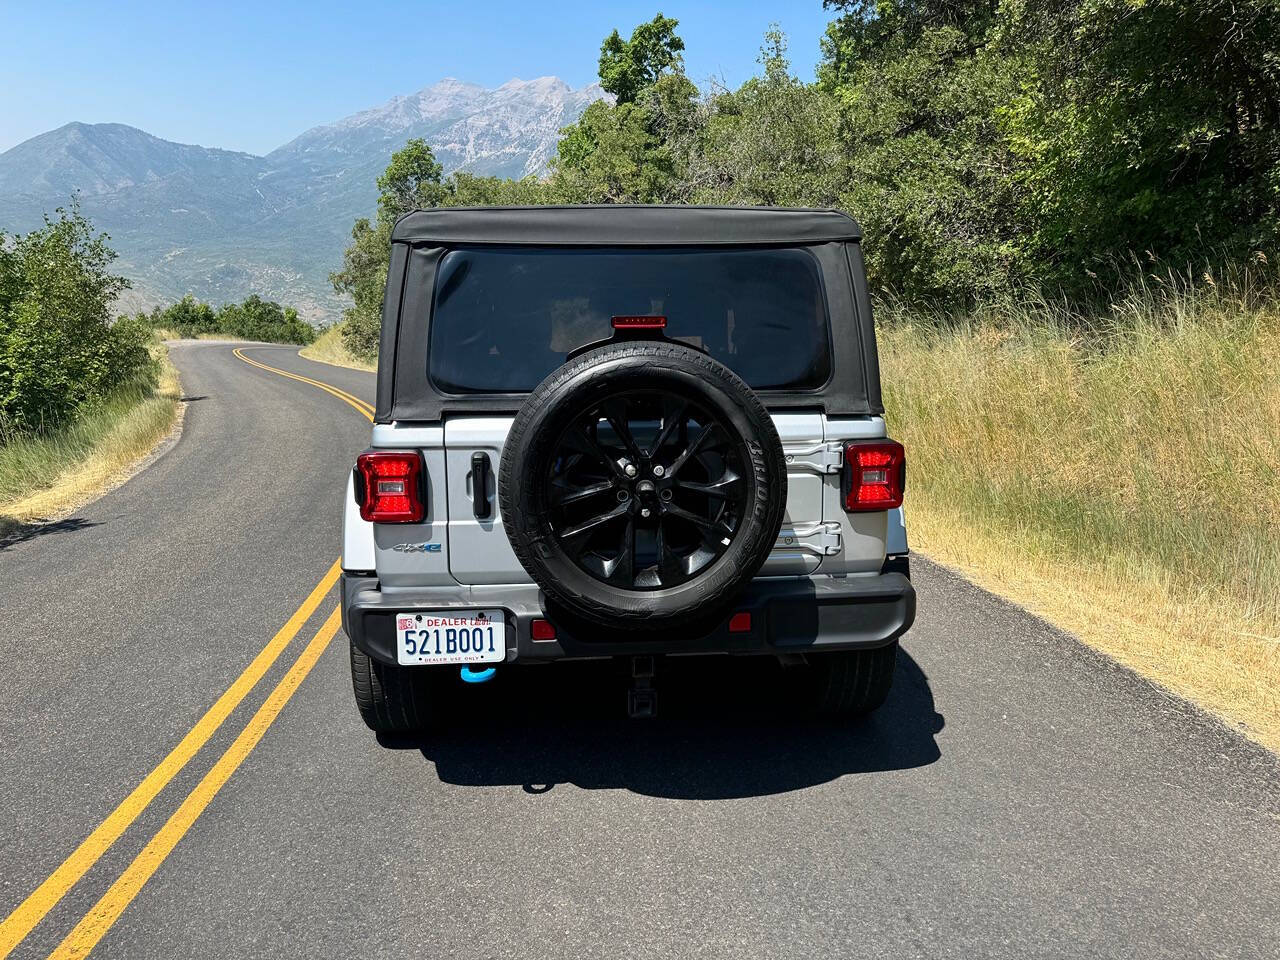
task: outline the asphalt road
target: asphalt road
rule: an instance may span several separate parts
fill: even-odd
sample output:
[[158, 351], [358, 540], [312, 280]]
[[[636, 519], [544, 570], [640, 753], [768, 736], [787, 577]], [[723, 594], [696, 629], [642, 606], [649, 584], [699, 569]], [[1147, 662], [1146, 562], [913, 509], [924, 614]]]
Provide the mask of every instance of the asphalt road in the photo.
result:
[[[843, 730], [790, 720], [773, 705], [771, 671], [760, 663], [679, 663], [664, 677], [660, 720], [626, 722], [621, 682], [601, 665], [514, 670], [458, 696], [454, 729], [422, 741], [380, 742], [361, 725], [352, 702], [343, 634], [326, 643], [336, 591], [294, 616], [336, 560], [343, 481], [355, 454], [368, 444], [369, 421], [341, 397], [242, 362], [227, 345], [196, 343], [174, 347], [188, 403], [182, 439], [140, 475], [63, 523], [0, 549], [0, 918], [0, 939], [30, 925], [12, 954], [127, 958], [224, 957], [1280, 957], [1280, 765], [1275, 757], [1022, 611], [917, 557], [920, 618], [904, 642], [892, 699], [872, 720]], [[302, 360], [290, 348], [248, 347], [246, 355], [372, 400], [372, 376]], [[275, 635], [279, 659], [258, 658], [259, 673], [232, 686]]]

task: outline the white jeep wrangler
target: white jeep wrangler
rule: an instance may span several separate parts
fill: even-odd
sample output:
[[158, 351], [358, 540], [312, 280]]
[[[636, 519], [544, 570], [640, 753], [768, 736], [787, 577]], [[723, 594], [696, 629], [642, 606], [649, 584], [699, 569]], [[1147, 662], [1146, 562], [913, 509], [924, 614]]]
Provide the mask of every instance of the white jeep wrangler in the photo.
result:
[[356, 463], [345, 502], [342, 599], [357, 704], [365, 723], [380, 733], [429, 728], [443, 684], [480, 680], [526, 663], [591, 658], [630, 658], [632, 715], [654, 712], [654, 661], [668, 654], [768, 655], [782, 658], [792, 689], [829, 716], [866, 713], [884, 702], [892, 681], [898, 640], [916, 614], [901, 507], [905, 478], [904, 449], [885, 435], [876, 346], [857, 224], [839, 212], [795, 209], [603, 206], [435, 209], [408, 214], [395, 225], [384, 301], [372, 445]]

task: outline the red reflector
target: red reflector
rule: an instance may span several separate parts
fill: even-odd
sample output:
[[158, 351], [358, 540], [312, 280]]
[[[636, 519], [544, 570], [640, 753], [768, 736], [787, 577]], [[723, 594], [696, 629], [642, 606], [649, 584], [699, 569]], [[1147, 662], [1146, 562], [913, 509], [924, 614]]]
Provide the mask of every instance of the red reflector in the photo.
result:
[[536, 641], [546, 641], [555, 640], [557, 636], [555, 626], [545, 619], [534, 619], [531, 625], [532, 639]]
[[421, 456], [415, 452], [377, 452], [362, 453], [357, 459], [357, 472], [362, 481], [358, 493], [364, 494], [359, 509], [363, 520], [381, 523], [419, 523], [424, 518], [425, 512], [420, 493], [422, 466]]
[[845, 446], [845, 472], [844, 476], [845, 506], [846, 511], [874, 511], [892, 509], [902, 506], [905, 481], [905, 452], [901, 444], [891, 440], [852, 441]]
[[654, 315], [626, 315], [622, 316], [612, 316], [611, 322], [613, 329], [664, 329], [667, 321], [666, 316]]
[[748, 611], [743, 611], [734, 614], [730, 619], [728, 625], [729, 632], [734, 633], [740, 633], [749, 632], [752, 628], [752, 614]]

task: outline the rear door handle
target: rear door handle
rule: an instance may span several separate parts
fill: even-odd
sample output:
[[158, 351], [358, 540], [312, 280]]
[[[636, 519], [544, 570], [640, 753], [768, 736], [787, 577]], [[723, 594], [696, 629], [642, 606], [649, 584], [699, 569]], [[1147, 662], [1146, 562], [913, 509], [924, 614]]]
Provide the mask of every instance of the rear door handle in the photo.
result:
[[487, 493], [490, 470], [490, 461], [488, 455], [482, 452], [474, 452], [471, 457], [473, 511], [476, 518], [485, 519], [490, 516], [490, 505]]

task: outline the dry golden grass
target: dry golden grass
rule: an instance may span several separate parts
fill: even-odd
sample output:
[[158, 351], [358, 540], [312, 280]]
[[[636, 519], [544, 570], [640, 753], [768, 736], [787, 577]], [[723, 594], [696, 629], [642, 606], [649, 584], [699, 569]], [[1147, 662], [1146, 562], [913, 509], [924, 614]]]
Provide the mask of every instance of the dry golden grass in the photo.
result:
[[364, 360], [351, 353], [344, 344], [341, 333], [341, 324], [336, 324], [322, 330], [313, 343], [300, 349], [300, 355], [305, 358], [328, 364], [372, 372], [376, 371], [376, 363]]
[[179, 379], [163, 344], [156, 342], [151, 349], [159, 367], [156, 383], [127, 389], [85, 412], [65, 429], [48, 437], [17, 440], [0, 447], [0, 536], [31, 522], [58, 519], [127, 480], [175, 427], [182, 414]]
[[1219, 714], [1271, 749], [1280, 749], [1280, 342], [1280, 314], [1268, 294], [1237, 284], [1227, 291], [1212, 282], [1195, 286], [1175, 283], [1141, 289], [1099, 318], [1064, 318], [1049, 304], [1016, 305], [957, 326], [893, 316], [882, 328], [881, 355], [890, 429], [908, 447], [908, 509], [912, 546], [1055, 622], [1153, 680]]

